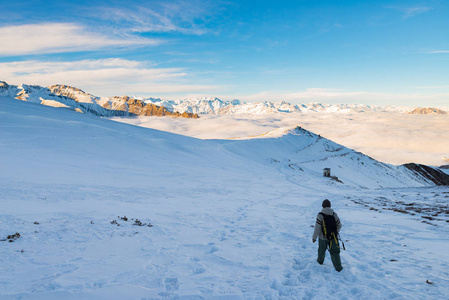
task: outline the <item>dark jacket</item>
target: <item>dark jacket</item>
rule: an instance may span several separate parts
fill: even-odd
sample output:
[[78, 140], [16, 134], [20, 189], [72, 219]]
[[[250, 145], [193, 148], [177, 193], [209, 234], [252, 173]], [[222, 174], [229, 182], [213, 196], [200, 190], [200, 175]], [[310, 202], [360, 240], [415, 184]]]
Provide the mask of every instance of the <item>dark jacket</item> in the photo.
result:
[[[323, 240], [327, 240], [322, 231], [323, 216], [320, 213], [317, 215], [315, 227], [313, 235], [313, 239], [314, 241], [317, 237]], [[337, 226], [337, 230], [339, 233], [340, 229], [341, 231], [342, 225], [338, 216], [330, 207], [326, 207], [322, 209], [321, 213], [323, 213], [327, 215], [334, 215], [335, 221]]]

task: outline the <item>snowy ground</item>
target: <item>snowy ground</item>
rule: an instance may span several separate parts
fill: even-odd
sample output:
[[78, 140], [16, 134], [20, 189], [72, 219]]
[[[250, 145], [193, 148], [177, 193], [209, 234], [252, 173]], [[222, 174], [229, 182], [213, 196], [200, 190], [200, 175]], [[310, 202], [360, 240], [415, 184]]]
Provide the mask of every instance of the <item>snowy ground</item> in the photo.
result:
[[[216, 141], [203, 141], [113, 122], [54, 108], [48, 108], [13, 100], [0, 99], [0, 202], [0, 240], [20, 232], [20, 238], [0, 242], [0, 299], [321, 299], [331, 297], [338, 299], [440, 299], [449, 296], [449, 234], [448, 187], [368, 189], [338, 184], [313, 174], [292, 176], [284, 168], [257, 160], [265, 149], [277, 149], [270, 139], [264, 147], [254, 148], [254, 159], [248, 159], [252, 143], [246, 143], [242, 152], [232, 151], [238, 144], [230, 145]], [[311, 240], [316, 215], [324, 198], [330, 198], [343, 223], [342, 236], [347, 250], [342, 252], [343, 271], [337, 274], [328, 257], [322, 267], [315, 262], [317, 247]], [[136, 226], [136, 218], [143, 223]]]
[[[287, 192], [257, 185], [258, 192], [248, 192], [244, 185], [234, 187], [231, 193], [222, 188], [210, 193], [139, 190], [133, 192], [127, 188], [80, 186], [31, 185], [25, 189], [9, 182], [8, 187], [2, 186], [2, 198], [8, 202], [1, 216], [0, 231], [3, 236], [20, 231], [21, 237], [13, 243], [1, 242], [1, 275], [2, 298], [47, 299], [119, 299], [181, 298], [188, 299], [221, 297], [258, 299], [256, 298], [319, 299], [333, 295], [339, 299], [437, 299], [448, 295], [449, 269], [447, 222], [423, 223], [421, 216], [411, 216], [391, 211], [375, 211], [355, 203], [351, 199], [368, 199], [375, 202], [377, 194], [348, 191], [337, 194], [320, 193], [302, 188], [296, 192], [292, 186]], [[342, 253], [344, 270], [340, 273], [335, 272], [328, 258], [322, 267], [316, 263], [316, 244], [311, 243], [312, 224], [321, 199], [325, 196], [331, 198], [344, 224], [342, 234], [347, 250]], [[393, 200], [414, 192], [397, 190], [382, 194]], [[134, 226], [131, 217], [154, 226]], [[423, 194], [431, 194], [434, 189], [426, 189]], [[128, 217], [129, 221], [123, 221], [120, 217]]]

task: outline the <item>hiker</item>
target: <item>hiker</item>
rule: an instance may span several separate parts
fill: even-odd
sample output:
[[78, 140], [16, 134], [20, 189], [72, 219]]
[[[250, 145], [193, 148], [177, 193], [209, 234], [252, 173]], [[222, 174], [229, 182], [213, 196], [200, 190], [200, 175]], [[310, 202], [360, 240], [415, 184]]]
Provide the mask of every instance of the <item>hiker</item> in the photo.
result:
[[322, 203], [323, 210], [317, 215], [315, 227], [312, 240], [314, 244], [318, 236], [319, 245], [318, 250], [318, 256], [317, 261], [319, 264], [323, 264], [325, 258], [326, 250], [328, 248], [334, 268], [339, 272], [344, 268], [341, 266], [340, 253], [340, 248], [338, 240], [338, 233], [342, 226], [338, 216], [331, 208], [331, 204], [329, 200], [325, 199]]

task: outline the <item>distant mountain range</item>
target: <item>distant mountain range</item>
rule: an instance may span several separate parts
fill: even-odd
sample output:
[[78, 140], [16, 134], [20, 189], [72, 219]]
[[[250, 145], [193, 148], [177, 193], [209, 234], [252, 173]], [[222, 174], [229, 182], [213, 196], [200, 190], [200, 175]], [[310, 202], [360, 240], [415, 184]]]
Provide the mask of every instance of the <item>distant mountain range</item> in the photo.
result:
[[407, 113], [411, 114], [447, 114], [447, 112], [443, 110], [440, 109], [427, 107], [428, 108], [415, 108]]
[[319, 112], [336, 113], [395, 112], [413, 114], [448, 114], [449, 108], [413, 108], [398, 106], [387, 106], [356, 104], [327, 104], [315, 103], [295, 105], [284, 101], [274, 102], [265, 101], [261, 102], [243, 102], [239, 100], [225, 101], [213, 97], [177, 100], [169, 100], [157, 98], [141, 98], [124, 96], [114, 97], [98, 97], [77, 88], [65, 85], [55, 85], [48, 87], [44, 87], [33, 85], [8, 85], [5, 81], [0, 81], [0, 96], [5, 96], [49, 106], [68, 108], [79, 112], [92, 113], [96, 115], [108, 117], [117, 116], [168, 116], [196, 118], [203, 114], [259, 114], [282, 113], [315, 113]]
[[27, 85], [23, 84], [18, 86], [12, 85], [8, 85], [5, 81], [0, 81], [0, 96], [9, 97], [24, 101], [55, 107], [65, 108], [77, 111], [83, 113], [89, 113], [104, 117], [125, 116], [168, 116], [192, 118], [198, 118], [197, 114], [185, 112], [169, 111], [164, 107], [144, 102], [141, 100], [126, 96], [114, 97], [96, 97], [77, 88], [64, 85], [55, 85], [48, 87], [43, 87], [35, 85]]
[[223, 101], [217, 98], [204, 98], [176, 100], [169, 100], [149, 98], [143, 101], [165, 107], [171, 111], [182, 111], [200, 114], [258, 114], [281, 113], [314, 113], [318, 112], [339, 113], [350, 113], [355, 112], [359, 113], [370, 112], [385, 112], [389, 111], [406, 112], [411, 108], [395, 106], [378, 106], [359, 104], [325, 104], [317, 103], [301, 104], [295, 105], [285, 101], [273, 102], [266, 101], [260, 102], [242, 102], [239, 100], [227, 101]]

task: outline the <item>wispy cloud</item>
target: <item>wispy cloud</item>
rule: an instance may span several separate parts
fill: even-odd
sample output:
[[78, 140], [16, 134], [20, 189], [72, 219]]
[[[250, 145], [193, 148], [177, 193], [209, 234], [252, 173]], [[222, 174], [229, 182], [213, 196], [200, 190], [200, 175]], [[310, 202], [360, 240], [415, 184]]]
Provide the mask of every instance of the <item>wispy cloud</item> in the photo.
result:
[[427, 53], [432, 54], [438, 54], [445, 53], [449, 53], [449, 50], [436, 50], [432, 51], [428, 51]]
[[169, 94], [199, 92], [209, 91], [218, 89], [218, 86], [202, 85], [189, 80], [193, 75], [180, 68], [155, 68], [151, 63], [120, 59], [85, 60], [68, 62], [52, 62], [30, 61], [0, 63], [0, 69], [1, 79], [11, 84], [36, 84], [44, 86], [55, 84], [65, 84], [77, 87], [98, 96], [131, 95], [135, 94], [149, 96], [155, 96]]
[[403, 12], [405, 17], [408, 18], [416, 16], [427, 12], [433, 9], [432, 7], [420, 6], [416, 6], [418, 7], [411, 7], [405, 8], [401, 11]]
[[126, 7], [109, 7], [99, 8], [101, 18], [108, 20], [120, 25], [124, 29], [134, 32], [155, 32], [159, 33], [174, 32], [185, 34], [201, 35], [209, 31], [205, 24], [207, 18], [211, 13], [208, 3], [195, 1], [166, 1], [162, 2], [151, 2], [149, 6], [144, 3], [140, 3], [136, 5], [131, 4]]
[[415, 89], [430, 89], [428, 90], [434, 89], [438, 89], [436, 90], [443, 89], [449, 89], [449, 85], [444, 85], [446, 86], [424, 86], [412, 87]]
[[161, 43], [161, 41], [150, 39], [125, 36], [109, 36], [88, 30], [84, 27], [73, 23], [46, 23], [42, 24], [31, 24], [25, 25], [0, 27], [0, 34], [1, 38], [0, 49], [0, 56], [12, 56], [36, 54], [56, 53], [86, 51], [93, 51], [103, 49], [110, 47], [123, 47], [149, 45], [155, 45]]
[[414, 6], [390, 6], [386, 7], [397, 11], [398, 11], [402, 14], [404, 18], [409, 18], [414, 17], [427, 12], [433, 10], [434, 8], [430, 6], [421, 5], [418, 5]]

